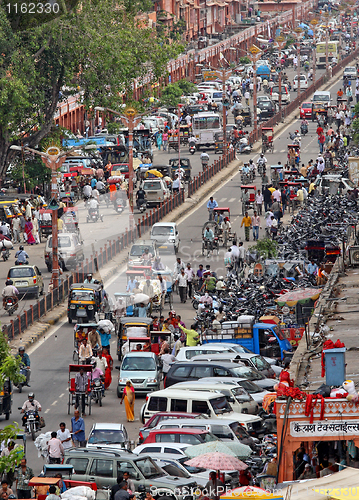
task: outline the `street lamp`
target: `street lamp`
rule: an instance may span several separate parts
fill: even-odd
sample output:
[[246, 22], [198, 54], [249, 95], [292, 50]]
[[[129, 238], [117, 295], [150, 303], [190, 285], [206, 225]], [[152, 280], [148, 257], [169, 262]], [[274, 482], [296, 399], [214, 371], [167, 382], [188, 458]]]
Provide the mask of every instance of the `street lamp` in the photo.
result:
[[[279, 68], [278, 83], [278, 101], [280, 116], [283, 116], [281, 115], [282, 109], [282, 95], [281, 86], [282, 68], [280, 64]], [[283, 35], [276, 36], [276, 40], [281, 56], [281, 52], [286, 43], [285, 39]]]
[[129, 199], [129, 226], [131, 232], [134, 228], [133, 201], [133, 178], [134, 174], [133, 167], [133, 131], [135, 127], [139, 124], [142, 118], [142, 115], [138, 115], [137, 111], [131, 107], [125, 107], [123, 114], [120, 113], [109, 108], [99, 107], [93, 108], [97, 111], [107, 111], [112, 114], [119, 116], [123, 124], [128, 127], [129, 135], [129, 147], [128, 151], [129, 171], [129, 191], [128, 195]]
[[318, 23], [318, 20], [316, 19], [312, 19], [310, 22], [313, 28], [313, 83], [315, 83], [316, 79], [316, 40], [315, 35], [316, 37], [315, 29]]
[[296, 32], [297, 44], [297, 91], [298, 97], [300, 94], [300, 38], [303, 30], [298, 26], [294, 31]]

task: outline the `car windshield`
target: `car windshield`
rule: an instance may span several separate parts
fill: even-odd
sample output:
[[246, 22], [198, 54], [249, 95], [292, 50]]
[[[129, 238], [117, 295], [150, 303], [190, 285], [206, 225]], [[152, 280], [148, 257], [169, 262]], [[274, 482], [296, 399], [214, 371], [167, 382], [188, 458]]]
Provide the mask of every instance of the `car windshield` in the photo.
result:
[[213, 409], [216, 415], [222, 415], [220, 414], [231, 412], [232, 410], [225, 396], [220, 397], [216, 398], [210, 400], [209, 402]]
[[93, 301], [94, 299], [94, 292], [90, 290], [73, 290], [71, 294], [71, 298], [72, 300], [87, 301]]
[[148, 479], [158, 477], [162, 477], [164, 474], [160, 468], [149, 458], [143, 458], [145, 459], [136, 460], [135, 463], [138, 468], [146, 479]]
[[232, 371], [239, 377], [243, 377], [248, 379], [249, 380], [262, 380], [264, 377], [258, 372], [251, 368], [247, 366], [241, 366], [233, 368], [232, 367]]
[[269, 369], [270, 367], [269, 363], [262, 357], [260, 356], [253, 356], [251, 359], [252, 362], [257, 370], [261, 371], [262, 370]]
[[239, 386], [238, 388], [235, 388], [231, 389], [231, 391], [236, 400], [240, 402], [246, 401], [250, 401], [251, 399], [251, 398], [248, 393], [244, 390], [244, 388]]
[[111, 169], [112, 171], [116, 171], [125, 172], [123, 173], [129, 172], [129, 166], [125, 164], [121, 165], [113, 165]]
[[197, 474], [202, 472], [206, 472], [206, 469], [204, 468], [199, 467], [191, 466], [185, 463], [189, 460], [188, 459], [187, 457], [184, 457], [178, 460], [186, 469], [190, 474]]
[[202, 434], [201, 437], [203, 438], [203, 442], [207, 442], [218, 441], [218, 438], [213, 434], [209, 432], [208, 433]]
[[106, 430], [94, 429], [90, 434], [88, 441], [89, 444], [120, 444], [125, 443], [126, 440], [123, 431], [119, 430]]
[[312, 106], [311, 103], [302, 103], [302, 108], [305, 109], [311, 109]]
[[14, 269], [10, 269], [8, 276], [10, 278], [15, 278], [32, 277], [35, 275], [34, 271], [32, 268], [28, 267], [21, 266], [21, 267]]
[[241, 344], [237, 344], [232, 346], [231, 345], [231, 350], [232, 348], [235, 352], [242, 353], [248, 353], [252, 354], [252, 351], [251, 351], [247, 348], [240, 345]]
[[148, 249], [151, 254], [154, 255], [154, 249], [152, 246], [146, 245], [133, 245], [131, 248], [130, 252], [130, 256], [142, 256], [144, 252], [145, 249]]
[[155, 226], [157, 225], [153, 226], [152, 233], [153, 236], [167, 236], [174, 233], [174, 230], [172, 226]]
[[[63, 236], [59, 235], [58, 240], [58, 247], [61, 248], [67, 248], [71, 247], [71, 238], [68, 236]], [[46, 245], [50, 248], [52, 248], [52, 238], [51, 235], [48, 239], [48, 244]]]
[[258, 386], [254, 383], [248, 380], [246, 381], [242, 381], [240, 382], [240, 386], [244, 388], [249, 394], [254, 394], [263, 392], [263, 390]]
[[161, 188], [161, 183], [158, 181], [152, 181], [148, 182], [145, 182], [143, 188], [145, 190], [160, 190]]
[[[279, 93], [279, 86], [274, 86], [272, 90], [272, 93]], [[286, 94], [286, 89], [283, 85], [281, 88], [281, 92], [282, 94]]]
[[237, 422], [229, 424], [229, 426], [232, 430], [238, 439], [240, 440], [246, 437], [248, 437], [248, 435], [245, 429]]
[[122, 371], [156, 371], [156, 365], [154, 359], [146, 357], [136, 356], [126, 357], [123, 361], [121, 368]]
[[329, 95], [323, 94], [314, 94], [313, 99], [313, 101], [317, 101], [321, 102], [324, 101], [328, 101], [330, 100]]

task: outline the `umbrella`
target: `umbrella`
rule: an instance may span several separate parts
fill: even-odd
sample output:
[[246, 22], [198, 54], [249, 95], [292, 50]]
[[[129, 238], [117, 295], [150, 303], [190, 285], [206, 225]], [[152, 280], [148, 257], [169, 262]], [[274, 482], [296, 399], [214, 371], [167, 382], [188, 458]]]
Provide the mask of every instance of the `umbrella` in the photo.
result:
[[284, 294], [277, 298], [276, 301], [279, 306], [289, 305], [287, 306], [292, 307], [298, 303], [303, 304], [311, 300], [315, 301], [319, 296], [322, 290], [321, 288], [302, 288], [302, 289], [291, 291]]
[[248, 458], [251, 455], [252, 451], [250, 447], [239, 442], [235, 443], [229, 442], [215, 441], [210, 442], [192, 446], [187, 448], [185, 452], [188, 457], [193, 458], [201, 455], [207, 453], [211, 453], [218, 452], [237, 457], [244, 459]]
[[252, 486], [245, 486], [243, 487], [236, 488], [224, 494], [220, 498], [223, 500], [249, 499], [254, 499], [283, 500], [283, 496], [278, 494], [273, 494], [261, 488]]
[[195, 467], [202, 467], [208, 469], [220, 470], [225, 471], [231, 471], [236, 470], [240, 471], [244, 470], [249, 467], [243, 462], [232, 456], [222, 453], [217, 452], [213, 453], [207, 453], [191, 459], [184, 463], [188, 465]]
[[149, 177], [149, 173], [150, 174], [156, 177], [163, 177], [162, 172], [161, 174], [158, 170], [152, 169], [147, 171], [147, 177]]
[[142, 303], [146, 304], [149, 302], [150, 298], [147, 294], [141, 293], [136, 293], [131, 299], [132, 303], [135, 304]]

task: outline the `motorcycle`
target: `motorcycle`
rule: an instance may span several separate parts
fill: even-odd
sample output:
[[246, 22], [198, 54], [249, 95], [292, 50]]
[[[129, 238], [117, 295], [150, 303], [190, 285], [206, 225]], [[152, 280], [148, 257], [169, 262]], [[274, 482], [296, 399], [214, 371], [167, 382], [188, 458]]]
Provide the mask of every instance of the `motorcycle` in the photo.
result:
[[189, 150], [190, 154], [192, 154], [193, 155], [196, 151], [196, 146], [194, 144], [190, 144], [189, 146]]
[[203, 172], [208, 166], [209, 160], [207, 159], [202, 159], [201, 161], [202, 167]]
[[239, 147], [237, 149], [237, 153], [244, 154], [250, 154], [252, 149], [251, 145], [249, 144], [239, 144]]
[[18, 306], [18, 301], [13, 297], [10, 296], [6, 298], [4, 306], [5, 311], [8, 312], [9, 316], [11, 315], [17, 310]]
[[147, 201], [144, 199], [140, 199], [138, 200], [137, 201], [137, 207], [140, 212], [141, 213], [145, 212], [147, 208]]
[[308, 132], [308, 126], [303, 124], [301, 124], [300, 131], [301, 129], [301, 134], [304, 135], [306, 135]]
[[1, 250], [1, 256], [4, 262], [8, 260], [10, 256], [10, 252], [8, 248], [4, 248], [4, 246]]
[[93, 380], [92, 387], [91, 396], [95, 403], [98, 403], [100, 407], [102, 407], [103, 389], [103, 385], [100, 379], [98, 378], [97, 378]]
[[18, 265], [27, 265], [30, 263], [26, 260], [25, 262], [21, 262], [17, 260], [15, 262], [16, 267]]
[[91, 221], [93, 222], [97, 222], [99, 218], [103, 223], [103, 217], [104, 216], [100, 215], [99, 210], [94, 208], [92, 209], [90, 208], [88, 212], [87, 219], [87, 223]]
[[[29, 410], [25, 413], [24, 419], [25, 421], [25, 432], [26, 434], [31, 435], [33, 441], [35, 441], [36, 437], [36, 433], [39, 429], [40, 425], [39, 424], [39, 417], [37, 411]], [[22, 410], [21, 406], [19, 409]]]
[[124, 208], [124, 206], [122, 198], [117, 198], [114, 203], [114, 208], [116, 212], [121, 214], [123, 212]]
[[28, 379], [28, 371], [26, 367], [22, 366], [20, 369], [20, 373], [25, 377], [25, 380], [21, 382], [14, 384], [19, 390], [19, 393], [22, 393], [22, 388], [27, 385]]

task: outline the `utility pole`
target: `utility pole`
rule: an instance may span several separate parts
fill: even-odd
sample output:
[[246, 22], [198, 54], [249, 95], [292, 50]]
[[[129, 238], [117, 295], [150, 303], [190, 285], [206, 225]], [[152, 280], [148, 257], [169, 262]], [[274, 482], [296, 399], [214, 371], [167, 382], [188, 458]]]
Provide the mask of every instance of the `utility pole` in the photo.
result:
[[300, 42], [302, 30], [299, 26], [293, 30], [296, 32], [297, 44], [297, 95], [299, 96], [301, 91], [300, 80], [300, 73], [301, 75], [300, 68]]
[[313, 83], [315, 83], [316, 79], [316, 37], [315, 39], [316, 35], [315, 29], [318, 22], [316, 19], [312, 19], [310, 22], [313, 28], [313, 71]]
[[261, 52], [261, 51], [257, 46], [253, 45], [248, 49], [252, 56], [251, 58], [253, 69], [253, 115], [254, 119], [253, 122], [254, 131], [258, 130], [257, 129], [257, 80], [256, 73], [257, 69], [256, 67], [256, 63], [260, 56]]
[[[279, 67], [278, 82], [278, 90], [279, 92], [278, 97], [278, 101], [280, 116], [283, 116], [281, 115], [282, 109], [282, 89], [281, 85], [282, 79], [282, 70], [281, 63]], [[279, 35], [275, 40], [276, 40], [280, 54], [285, 44], [285, 39], [283, 35]]]
[[134, 177], [133, 162], [133, 133], [134, 129], [140, 122], [142, 118], [142, 115], [139, 115], [135, 109], [131, 107], [125, 107], [123, 114], [120, 113], [109, 108], [95, 107], [95, 110], [100, 111], [107, 111], [114, 115], [119, 116], [124, 125], [128, 127], [129, 135], [128, 157], [129, 169], [128, 197], [129, 199], [129, 228], [131, 232], [134, 228], [133, 199], [133, 181]]

